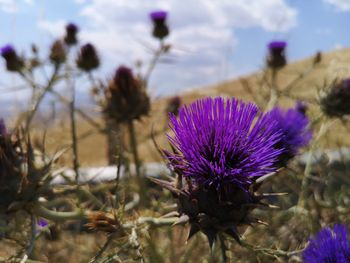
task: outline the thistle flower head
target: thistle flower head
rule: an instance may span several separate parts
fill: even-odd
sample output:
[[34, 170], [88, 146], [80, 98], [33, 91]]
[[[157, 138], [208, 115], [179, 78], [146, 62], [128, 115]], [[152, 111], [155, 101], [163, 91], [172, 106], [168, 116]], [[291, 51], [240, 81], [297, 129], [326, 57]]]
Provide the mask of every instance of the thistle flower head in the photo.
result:
[[1, 48], [1, 56], [5, 59], [6, 65], [6, 67], [8, 71], [17, 72], [21, 70], [23, 68], [24, 64], [23, 60], [20, 58], [18, 56], [16, 52], [16, 51], [12, 45], [5, 45], [5, 46]]
[[281, 68], [285, 66], [286, 64], [285, 48], [287, 47], [287, 42], [283, 41], [273, 41], [268, 44], [268, 48], [269, 52], [267, 58], [267, 65], [272, 69], [276, 70]]
[[168, 34], [169, 36], [169, 29], [166, 23], [167, 13], [168, 12], [162, 11], [155, 11], [150, 13], [150, 17], [154, 25], [153, 29], [152, 34], [155, 38], [157, 38], [161, 40], [167, 36]]
[[330, 117], [341, 117], [350, 114], [350, 108], [349, 104], [350, 98], [350, 77], [339, 82], [334, 83], [329, 92], [322, 98], [320, 102], [322, 111], [324, 112], [324, 114]]
[[113, 118], [120, 123], [124, 122], [128, 122], [132, 120], [141, 118], [143, 115], [147, 115], [150, 109], [150, 103], [149, 98], [144, 87], [139, 79], [135, 78], [130, 68], [124, 66], [120, 66], [116, 71], [114, 78], [110, 82], [105, 94], [106, 98], [107, 105], [105, 110], [108, 115]]
[[87, 71], [87, 72], [92, 70], [98, 68], [98, 67], [100, 63], [99, 58], [96, 51], [94, 46], [92, 44], [88, 43], [88, 44], [83, 45], [80, 50], [80, 54], [79, 54], [76, 62], [78, 67], [82, 70]]
[[308, 117], [298, 110], [298, 108], [294, 109], [293, 108], [286, 110], [284, 110], [278, 107], [274, 107], [270, 112], [271, 118], [276, 121], [277, 125], [274, 127], [282, 132], [283, 136], [281, 136], [277, 142], [274, 147], [277, 149], [283, 149], [283, 153], [279, 156], [278, 161], [278, 166], [282, 167], [286, 166], [287, 162], [295, 156], [302, 147], [308, 144], [312, 137], [312, 133], [308, 127], [309, 121]]
[[308, 247], [304, 250], [303, 254], [303, 258], [305, 263], [346, 263], [350, 262], [350, 241], [348, 238], [348, 231], [346, 225], [335, 225], [333, 229], [327, 227], [322, 229], [315, 237], [310, 239]]
[[180, 215], [186, 215], [191, 225], [190, 237], [200, 230], [208, 237], [209, 243], [213, 243], [218, 232], [224, 232], [239, 241], [238, 226], [260, 222], [251, 217], [250, 213], [256, 206], [260, 205], [263, 198], [255, 193], [261, 183], [258, 179], [276, 170], [275, 163], [283, 149], [276, 149], [274, 146], [282, 136], [270, 114], [260, 113], [258, 107], [251, 103], [245, 103], [234, 98], [226, 100], [219, 97], [199, 100], [187, 106], [180, 108], [178, 117], [170, 113], [170, 125], [173, 135], [167, 135], [174, 150], [173, 152], [163, 151], [170, 166], [178, 176], [177, 180], [173, 183], [152, 179], [158, 184], [170, 190], [178, 200], [178, 210]]
[[273, 165], [283, 150], [274, 148], [275, 144], [280, 140], [280, 133], [270, 120], [268, 115], [260, 114], [257, 106], [251, 103], [247, 103], [234, 99], [230, 99], [226, 101], [219, 97], [214, 99], [208, 98], [197, 101], [180, 109], [178, 119], [173, 114], [170, 118], [171, 128], [174, 133], [173, 137], [168, 135], [169, 141], [179, 153], [168, 155], [169, 163], [173, 168], [192, 180], [197, 184], [208, 187], [225, 188], [236, 186], [247, 190], [254, 180], [275, 170]]
[[66, 34], [64, 38], [65, 43], [68, 45], [75, 45], [77, 42], [77, 34], [79, 30], [79, 29], [74, 23], [70, 23], [66, 25]]

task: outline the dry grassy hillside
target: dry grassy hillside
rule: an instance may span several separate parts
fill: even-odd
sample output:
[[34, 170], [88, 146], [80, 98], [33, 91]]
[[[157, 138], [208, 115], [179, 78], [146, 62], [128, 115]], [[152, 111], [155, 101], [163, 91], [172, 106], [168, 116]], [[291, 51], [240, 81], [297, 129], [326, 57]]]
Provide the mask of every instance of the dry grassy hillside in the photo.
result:
[[[313, 66], [314, 57], [296, 62], [290, 64], [281, 71], [276, 80], [279, 90], [280, 98], [278, 104], [284, 107], [292, 106], [296, 98], [310, 102], [311, 107], [310, 114], [315, 116], [319, 114], [319, 108], [317, 104], [317, 97], [320, 93], [322, 89], [327, 88], [332, 81], [337, 78], [350, 77], [350, 49], [342, 49], [321, 55], [323, 60], [314, 67]], [[183, 102], [188, 103], [193, 101], [198, 98], [209, 96], [222, 96], [229, 97], [233, 96], [248, 101], [254, 101], [264, 108], [268, 99], [269, 91], [269, 87], [266, 82], [267, 75], [262, 72], [260, 72], [246, 76], [209, 87], [187, 91], [182, 94]], [[153, 101], [151, 113], [148, 118], [145, 118], [136, 125], [138, 134], [139, 148], [141, 157], [144, 162], [156, 161], [161, 159], [150, 138], [151, 131], [153, 127], [156, 140], [161, 147], [167, 147], [166, 137], [163, 132], [166, 126], [166, 117], [165, 110], [167, 103], [167, 98]], [[96, 132], [88, 137], [80, 141], [79, 150], [81, 165], [86, 166], [104, 165], [107, 163], [106, 158], [106, 141], [103, 135]], [[55, 127], [48, 131], [47, 140], [47, 144], [51, 150], [60, 148], [70, 142], [68, 121], [57, 121]], [[347, 128], [339, 121], [335, 121], [332, 128], [338, 131], [332, 133], [332, 138], [328, 138], [323, 144], [327, 147], [333, 146], [341, 143], [343, 145], [350, 145], [350, 139]], [[79, 134], [83, 134], [93, 128], [83, 120], [79, 118]], [[70, 156], [67, 154], [64, 160], [69, 160]]]

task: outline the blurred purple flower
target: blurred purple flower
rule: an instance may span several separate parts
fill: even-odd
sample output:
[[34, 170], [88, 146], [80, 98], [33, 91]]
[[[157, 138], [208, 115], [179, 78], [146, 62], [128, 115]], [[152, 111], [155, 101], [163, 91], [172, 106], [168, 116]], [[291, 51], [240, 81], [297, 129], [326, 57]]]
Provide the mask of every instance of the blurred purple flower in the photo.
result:
[[9, 44], [4, 46], [1, 49], [1, 56], [5, 59], [6, 63], [6, 67], [8, 71], [11, 71], [16, 72], [21, 70], [24, 64], [22, 60], [18, 57], [16, 51], [12, 45]]
[[285, 48], [287, 47], [287, 42], [283, 41], [273, 41], [268, 44], [269, 53], [267, 57], [267, 63], [269, 67], [275, 70], [277, 70], [285, 66], [286, 64]]
[[5, 136], [7, 133], [7, 129], [5, 123], [3, 119], [0, 119], [0, 134], [1, 136]]
[[152, 21], [157, 22], [164, 22], [166, 20], [167, 16], [167, 12], [165, 11], [155, 11], [150, 13], [150, 19], [151, 17]]
[[150, 13], [150, 17], [153, 22], [154, 26], [153, 28], [152, 35], [156, 38], [160, 39], [161, 40], [167, 36], [168, 34], [169, 36], [169, 29], [166, 23], [167, 13], [166, 11], [155, 11]]
[[350, 263], [350, 245], [348, 237], [348, 231], [346, 225], [335, 225], [333, 229], [327, 227], [322, 229], [315, 237], [309, 240], [309, 244], [307, 248], [303, 251], [303, 258], [305, 263]]
[[75, 45], [77, 42], [77, 34], [79, 30], [79, 29], [74, 23], [70, 23], [66, 25], [66, 35], [64, 39], [65, 43], [68, 45]]
[[198, 185], [206, 187], [214, 187], [218, 190], [222, 190], [226, 193], [238, 187], [246, 191], [257, 178], [276, 170], [274, 164], [284, 148], [275, 149], [274, 145], [281, 140], [281, 134], [271, 121], [268, 115], [259, 113], [258, 107], [251, 103], [245, 103], [233, 98], [225, 101], [222, 97], [202, 99], [180, 109], [178, 119], [173, 113], [170, 117], [171, 130], [175, 133], [173, 137], [168, 135], [169, 141], [179, 153], [166, 153], [170, 166], [176, 171], [191, 179]]
[[42, 218], [38, 220], [37, 225], [41, 228], [43, 228], [47, 226], [48, 225], [48, 221], [45, 219]]
[[308, 127], [309, 123], [309, 118], [296, 109], [290, 108], [292, 109], [284, 110], [278, 107], [274, 107], [270, 112], [270, 118], [277, 122], [276, 129], [282, 132], [283, 136], [282, 135], [274, 146], [276, 149], [280, 149], [284, 150], [278, 159], [278, 166], [282, 167], [286, 166], [287, 162], [295, 156], [298, 152], [300, 148], [308, 144], [312, 137], [312, 133]]
[[76, 61], [79, 68], [85, 71], [90, 71], [94, 69], [98, 68], [98, 67], [100, 63], [99, 58], [96, 51], [95, 47], [92, 44], [88, 43], [81, 47], [80, 52]]

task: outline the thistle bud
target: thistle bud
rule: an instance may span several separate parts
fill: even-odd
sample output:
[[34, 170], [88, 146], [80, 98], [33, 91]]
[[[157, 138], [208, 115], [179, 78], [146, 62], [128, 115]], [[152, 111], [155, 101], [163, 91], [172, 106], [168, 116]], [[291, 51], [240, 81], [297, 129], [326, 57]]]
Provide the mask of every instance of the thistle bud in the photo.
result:
[[349, 105], [350, 97], [350, 78], [343, 80], [339, 82], [335, 82], [332, 86], [330, 90], [326, 95], [321, 98], [320, 102], [321, 108], [324, 114], [330, 117], [342, 117], [350, 114], [350, 103]]
[[143, 115], [147, 115], [150, 109], [150, 101], [144, 87], [140, 81], [133, 76], [131, 69], [123, 66], [120, 66], [117, 70], [114, 78], [110, 81], [106, 94], [107, 103], [106, 112], [118, 122], [120, 123], [124, 122], [128, 122], [132, 120], [141, 118]]
[[150, 17], [153, 23], [153, 28], [152, 35], [156, 38], [160, 39], [161, 40], [167, 36], [169, 35], [169, 29], [166, 23], [167, 13], [168, 12], [162, 11], [157, 11], [150, 13]]
[[322, 60], [322, 53], [321, 52], [317, 52], [315, 56], [314, 55], [313, 63], [314, 65], [319, 64]]
[[176, 96], [174, 97], [170, 99], [169, 98], [168, 104], [166, 110], [167, 114], [171, 113], [175, 115], [176, 117], [178, 114], [178, 112], [181, 105], [181, 98], [178, 96]]
[[7, 45], [1, 48], [1, 56], [5, 59], [6, 63], [6, 67], [8, 71], [17, 72], [21, 70], [23, 68], [24, 64], [23, 60], [19, 57], [18, 56], [13, 46], [11, 45]]
[[60, 40], [56, 40], [52, 45], [51, 48], [50, 59], [54, 64], [58, 65], [65, 62], [66, 58], [66, 52], [65, 48], [63, 44]]
[[71, 23], [69, 23], [66, 27], [66, 34], [64, 38], [65, 43], [68, 45], [75, 45], [77, 42], [77, 34], [79, 30], [77, 26], [75, 24]]
[[88, 221], [89, 221], [85, 226], [89, 229], [94, 231], [98, 231], [110, 234], [114, 233], [118, 231], [122, 234], [124, 232], [122, 228], [121, 224], [118, 219], [111, 215], [103, 212], [93, 212], [95, 213], [91, 213], [88, 217]]
[[100, 63], [99, 58], [93, 45], [89, 43], [81, 47], [80, 52], [76, 61], [78, 68], [87, 72], [92, 70], [98, 68], [99, 64]]
[[268, 47], [269, 53], [267, 57], [267, 65], [272, 69], [277, 70], [283, 68], [286, 64], [285, 47], [286, 49], [287, 43], [283, 41], [273, 41], [268, 44]]

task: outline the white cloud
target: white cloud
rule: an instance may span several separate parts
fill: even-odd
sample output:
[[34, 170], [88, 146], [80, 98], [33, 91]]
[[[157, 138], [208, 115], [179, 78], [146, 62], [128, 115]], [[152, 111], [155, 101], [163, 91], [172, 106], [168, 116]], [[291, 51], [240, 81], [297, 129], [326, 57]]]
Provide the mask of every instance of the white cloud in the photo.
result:
[[0, 9], [6, 13], [16, 13], [17, 11], [17, 4], [16, 6], [15, 1], [11, 0], [0, 0]]
[[[282, 0], [222, 0], [214, 2], [210, 0], [189, 0], [185, 1], [171, 0], [154, 0], [150, 1], [138, 0], [74, 0], [81, 5], [80, 15], [85, 18], [87, 22], [80, 34], [81, 40], [93, 42], [106, 56], [105, 58], [117, 66], [120, 62], [131, 66], [136, 59], [150, 59], [150, 55], [142, 43], [147, 41], [147, 46], [157, 44], [150, 38], [151, 24], [148, 17], [148, 13], [156, 9], [161, 9], [169, 11], [169, 25], [172, 31], [167, 41], [173, 44], [173, 55], [176, 62], [174, 66], [157, 67], [154, 77], [154, 83], [163, 88], [180, 87], [213, 83], [218, 80], [223, 62], [227, 57], [227, 50], [232, 50], [238, 41], [234, 33], [235, 28], [259, 27], [267, 31], [280, 32], [285, 32], [296, 25], [297, 11], [289, 6]], [[48, 31], [55, 35], [62, 32], [64, 25], [63, 21], [40, 21], [39, 27]]]
[[50, 22], [46, 20], [39, 20], [37, 24], [38, 28], [43, 29], [43, 30], [48, 32], [54, 36], [58, 36], [63, 35], [63, 34], [65, 30], [65, 26], [67, 22], [63, 20], [58, 20], [54, 22]]
[[340, 11], [350, 11], [350, 0], [324, 0], [325, 2], [330, 4], [334, 6]]

